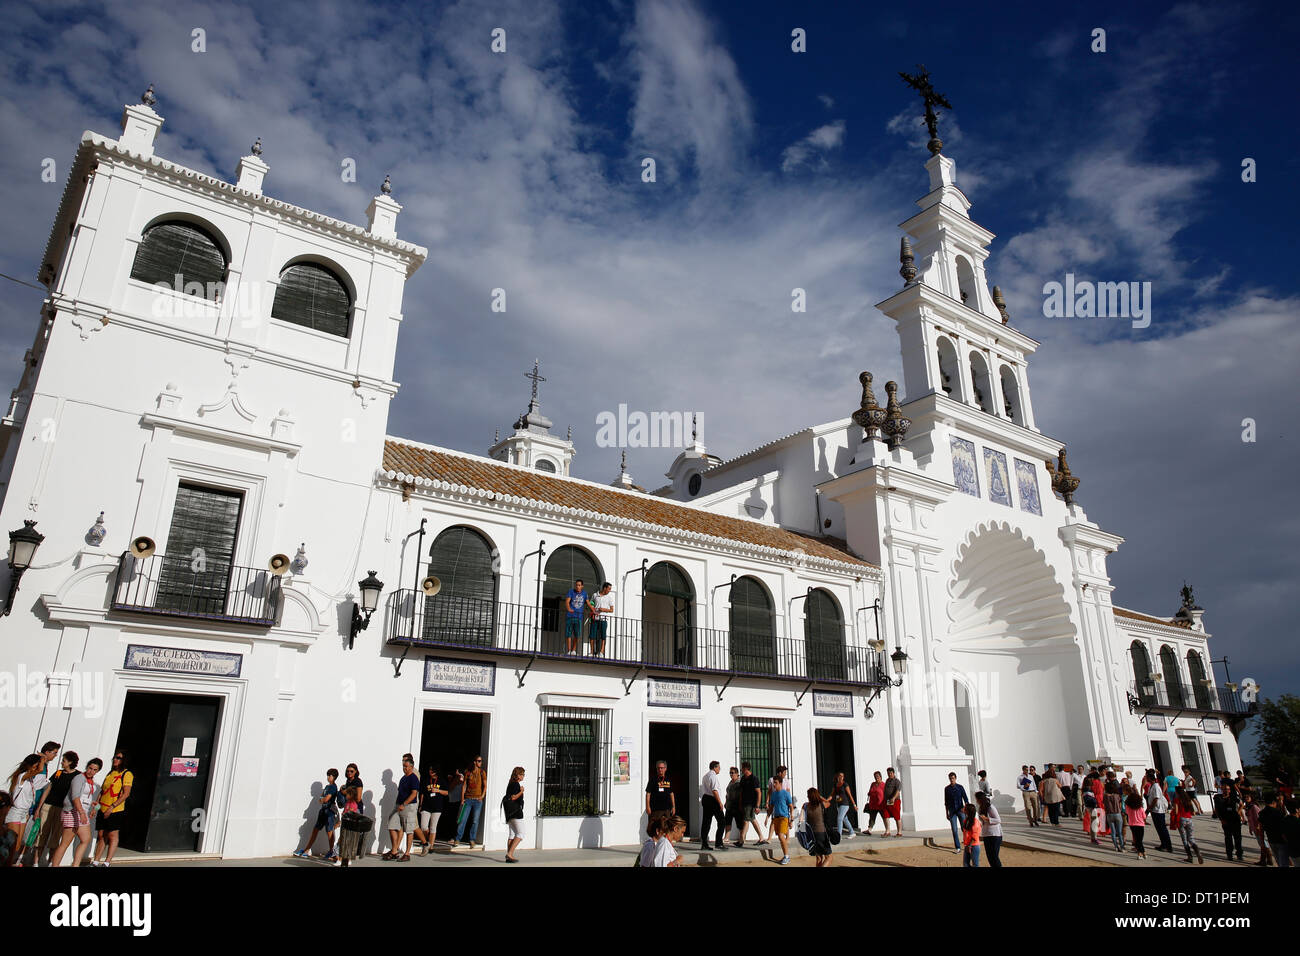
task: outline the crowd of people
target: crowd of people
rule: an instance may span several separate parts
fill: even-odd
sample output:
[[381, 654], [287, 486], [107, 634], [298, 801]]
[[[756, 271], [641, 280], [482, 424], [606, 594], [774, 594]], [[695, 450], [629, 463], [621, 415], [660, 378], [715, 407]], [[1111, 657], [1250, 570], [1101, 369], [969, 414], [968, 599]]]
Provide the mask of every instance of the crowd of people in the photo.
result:
[[1062, 817], [1077, 817], [1092, 845], [1102, 846], [1107, 837], [1114, 852], [1133, 852], [1139, 860], [1147, 858], [1146, 829], [1150, 825], [1157, 841], [1155, 852], [1175, 853], [1170, 832], [1177, 832], [1188, 863], [1204, 863], [1205, 856], [1196, 838], [1196, 817], [1209, 816], [1221, 828], [1227, 861], [1244, 863], [1243, 829], [1256, 840], [1260, 856], [1253, 865], [1293, 867], [1300, 852], [1300, 800], [1295, 797], [1288, 777], [1279, 774], [1268, 793], [1253, 784], [1243, 771], [1222, 771], [1209, 789], [1209, 813], [1202, 806], [1198, 781], [1188, 766], [1182, 766], [1180, 775], [1147, 768], [1138, 779], [1131, 771], [1103, 765], [1083, 771], [1081, 765], [1047, 765], [1041, 775], [1033, 765], [1023, 765], [1017, 783], [1029, 826], [1060, 826]]
[[82, 763], [79, 753], [61, 750], [60, 742], [48, 741], [38, 752], [26, 756], [9, 776], [0, 795], [0, 865], [17, 867], [42, 865], [59, 866], [71, 847], [73, 866], [83, 866], [89, 853], [89, 866], [108, 867], [116, 854], [125, 805], [134, 784], [124, 751], [115, 751], [109, 771], [97, 780], [105, 764], [99, 756]]

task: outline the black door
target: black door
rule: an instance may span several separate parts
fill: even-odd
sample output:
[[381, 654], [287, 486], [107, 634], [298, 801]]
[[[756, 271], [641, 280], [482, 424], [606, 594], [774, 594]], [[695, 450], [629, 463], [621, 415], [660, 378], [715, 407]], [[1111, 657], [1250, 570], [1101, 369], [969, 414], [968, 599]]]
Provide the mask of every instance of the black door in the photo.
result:
[[[453, 787], [453, 774], [457, 771], [463, 773], [472, 766], [473, 758], [483, 756], [483, 770], [488, 774], [483, 814], [480, 819], [479, 839], [496, 789], [504, 793], [509, 767], [502, 771], [490, 765], [487, 752], [488, 732], [488, 715], [474, 712], [426, 710], [423, 716], [419, 760], [416, 770], [423, 783], [431, 766], [437, 770], [441, 786], [450, 792]], [[458, 813], [462, 800], [453, 805], [448, 803], [437, 828], [436, 839], [449, 840], [455, 837]]]
[[[852, 730], [818, 729], [816, 733], [817, 767], [817, 787], [822, 795], [829, 798], [833, 791], [836, 774], [842, 772], [856, 802], [861, 806], [863, 798], [858, 792], [855, 773]], [[858, 829], [856, 815], [850, 809], [848, 818], [854, 825], [854, 830]]]
[[[691, 784], [695, 778], [693, 769], [690, 765], [690, 725], [671, 723], [651, 723], [649, 729], [649, 749], [646, 780], [647, 784], [657, 778], [656, 763], [662, 759], [668, 766], [667, 775], [674, 795], [677, 814], [687, 821], [687, 836], [692, 832], [692, 807], [697, 801], [692, 798], [695, 792]], [[644, 808], [644, 794], [641, 802]]]
[[208, 813], [207, 794], [220, 711], [220, 698], [210, 697], [138, 693], [128, 693], [116, 748], [127, 755], [127, 765], [133, 776], [133, 788], [124, 811], [127, 815], [120, 838], [123, 848], [153, 852], [192, 852], [198, 849]]

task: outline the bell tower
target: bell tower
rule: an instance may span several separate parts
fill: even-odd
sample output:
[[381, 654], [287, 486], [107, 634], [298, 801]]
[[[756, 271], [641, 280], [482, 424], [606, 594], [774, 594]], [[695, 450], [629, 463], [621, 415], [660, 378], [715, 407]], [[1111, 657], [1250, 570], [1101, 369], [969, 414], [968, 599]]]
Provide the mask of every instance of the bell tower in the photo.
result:
[[575, 452], [570, 429], [566, 438], [562, 439], [551, 434], [549, 430], [553, 423], [541, 413], [537, 385], [547, 379], [539, 373], [539, 360], [535, 360], [532, 372], [523, 374], [532, 381], [531, 397], [527, 410], [514, 423], [514, 431], [504, 439], [497, 438], [488, 451], [488, 457], [549, 473], [568, 475]]

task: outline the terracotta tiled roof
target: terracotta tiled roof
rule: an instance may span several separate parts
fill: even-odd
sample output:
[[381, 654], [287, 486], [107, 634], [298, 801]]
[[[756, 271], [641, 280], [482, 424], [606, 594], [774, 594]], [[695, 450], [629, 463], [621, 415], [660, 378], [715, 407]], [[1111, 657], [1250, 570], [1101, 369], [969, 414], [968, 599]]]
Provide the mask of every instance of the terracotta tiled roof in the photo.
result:
[[1177, 618], [1164, 619], [1117, 607], [1113, 607], [1113, 612], [1117, 616], [1148, 623], [1191, 629], [1191, 621]]
[[812, 557], [870, 567], [876, 567], [853, 554], [842, 539], [809, 536], [741, 518], [722, 515], [661, 498], [534, 471], [490, 460], [386, 439], [382, 467], [387, 470], [570, 507], [621, 518], [647, 522], [667, 528], [695, 532], [743, 543], [788, 551], [800, 549]]

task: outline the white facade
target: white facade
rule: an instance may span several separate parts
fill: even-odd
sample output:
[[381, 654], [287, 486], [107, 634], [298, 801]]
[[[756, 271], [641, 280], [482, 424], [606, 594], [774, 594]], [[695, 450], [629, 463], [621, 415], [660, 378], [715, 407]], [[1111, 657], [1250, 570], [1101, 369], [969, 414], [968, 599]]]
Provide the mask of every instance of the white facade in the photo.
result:
[[[730, 765], [762, 738], [799, 787], [825, 785], [826, 767], [852, 760], [861, 800], [873, 770], [896, 765], [904, 782], [904, 825], [936, 828], [945, 774], [987, 769], [998, 790], [1009, 790], [1020, 763], [1106, 759], [1138, 769], [1152, 764], [1151, 740], [1164, 740], [1177, 760], [1184, 737], [1235, 770], [1240, 759], [1226, 726], [1216, 741], [1187, 715], [1151, 732], [1128, 707], [1131, 641], [1166, 641], [1210, 659], [1204, 630], [1115, 617], [1105, 559], [1122, 542], [1055, 497], [1042, 462], [1060, 446], [1034, 428], [1026, 365], [1037, 344], [1000, 321], [983, 277], [988, 233], [970, 222], [949, 159], [931, 159], [932, 191], [906, 229], [916, 239], [920, 277], [879, 307], [899, 324], [912, 429], [892, 452], [846, 419], [808, 429], [727, 463], [696, 449], [670, 470], [672, 500], [567, 478], [573, 448], [527, 418], [484, 459], [385, 435], [404, 285], [427, 252], [396, 237], [397, 204], [385, 192], [373, 200], [363, 229], [263, 196], [268, 166], [256, 154], [241, 160], [236, 186], [153, 156], [160, 119], [148, 106], [128, 106], [118, 140], [85, 133], [43, 262], [50, 295], [3, 430], [3, 528], [34, 520], [45, 539], [1, 627], [0, 662], [17, 705], [0, 710], [11, 761], [50, 738], [89, 756], [111, 756], [142, 693], [217, 701], [197, 850], [233, 857], [285, 854], [301, 842], [313, 820], [312, 788], [327, 767], [357, 762], [383, 830], [403, 752], [437, 754], [442, 714], [486, 715], [457, 725], [455, 746], [487, 754], [486, 844], [503, 847], [506, 833], [496, 806], [513, 765], [526, 768], [532, 846], [638, 843], [648, 763], [668, 755], [698, 833], [697, 782], [710, 759]], [[241, 569], [213, 615], [177, 614], [126, 550], [142, 535], [164, 556], [183, 486], [237, 494], [238, 520], [229, 563]], [[492, 547], [490, 646], [417, 639], [410, 596], [430, 566], [430, 544], [450, 528], [470, 528]], [[552, 556], [561, 545], [582, 549], [614, 588], [619, 632], [608, 661], [570, 660], [543, 647], [538, 548]], [[228, 265], [217, 298], [160, 289], [129, 277], [145, 230], [159, 221], [196, 222], [215, 238]], [[550, 763], [564, 757], [549, 728], [576, 713], [593, 715], [597, 815], [536, 815]], [[352, 308], [347, 336], [270, 317], [282, 271], [300, 261], [324, 265], [343, 281]], [[730, 600], [734, 576], [753, 579], [772, 608], [771, 670], [739, 668]], [[842, 624], [843, 656], [814, 664], [807, 609], [813, 588]], [[372, 568], [386, 587], [370, 625], [349, 642], [358, 582]], [[642, 596], [643, 578], [663, 562], [687, 581], [687, 597]], [[874, 670], [898, 646], [909, 656], [909, 680], [885, 689]], [[952, 450], [965, 440], [976, 450], [978, 493], [964, 492]], [[649, 649], [671, 605], [691, 648]], [[1005, 503], [991, 499], [984, 450], [1003, 454]], [[267, 562], [301, 547], [307, 562], [276, 578]], [[173, 741], [162, 738], [159, 763], [134, 772], [162, 780]], [[273, 621], [231, 609], [268, 598]], [[556, 475], [538, 474], [536, 456], [554, 452]], [[106, 537], [87, 534], [102, 510]]]

